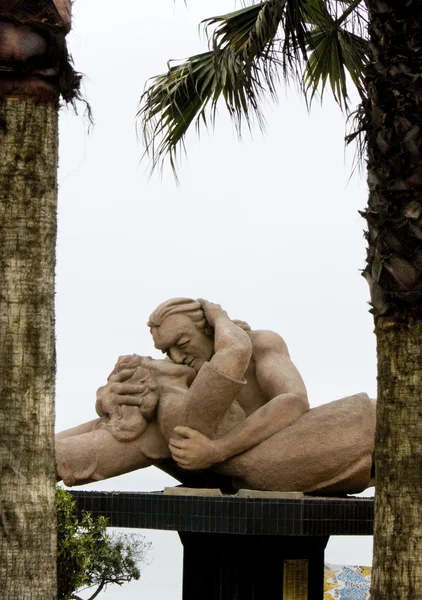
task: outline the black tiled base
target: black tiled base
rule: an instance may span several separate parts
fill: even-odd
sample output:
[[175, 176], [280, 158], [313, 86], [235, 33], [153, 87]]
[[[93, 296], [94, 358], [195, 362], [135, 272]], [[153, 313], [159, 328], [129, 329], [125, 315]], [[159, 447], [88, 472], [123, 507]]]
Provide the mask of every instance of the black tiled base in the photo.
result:
[[183, 600], [267, 600], [274, 597], [283, 600], [323, 600], [324, 550], [330, 535], [371, 535], [373, 531], [373, 499], [340, 499], [307, 497], [302, 499], [186, 496], [173, 496], [160, 493], [94, 492], [73, 491], [72, 495], [76, 501], [79, 513], [84, 510], [107, 517], [111, 526], [168, 530], [178, 530], [184, 549], [183, 584]]
[[232, 496], [209, 497], [193, 496], [173, 496], [160, 493], [112, 492], [95, 492], [73, 491], [72, 494], [77, 503], [78, 511], [87, 510], [97, 515], [101, 514], [108, 518], [111, 526], [168, 530], [204, 533], [228, 533], [252, 535], [301, 536], [357, 535], [373, 535], [373, 498], [358, 498], [340, 499], [307, 497], [303, 499], [243, 498]]

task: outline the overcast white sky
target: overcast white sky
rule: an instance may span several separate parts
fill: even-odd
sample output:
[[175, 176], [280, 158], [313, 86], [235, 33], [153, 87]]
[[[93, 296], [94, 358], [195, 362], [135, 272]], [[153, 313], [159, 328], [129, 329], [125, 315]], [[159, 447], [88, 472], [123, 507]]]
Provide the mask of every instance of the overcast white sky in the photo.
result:
[[[194, 133], [187, 138], [188, 157], [180, 170], [180, 188], [176, 187], [170, 169], [149, 179], [140, 160], [143, 150], [136, 138], [135, 117], [138, 100], [146, 79], [165, 70], [167, 59], [184, 57], [207, 49], [197, 32], [199, 20], [235, 9], [233, 0], [191, 0], [186, 8], [182, 1], [164, 0], [155, 3], [129, 0], [119, 4], [110, 0], [78, 0], [74, 5], [74, 28], [68, 39], [77, 69], [85, 74], [85, 93], [94, 110], [95, 127], [89, 135], [87, 120], [62, 109], [60, 134], [59, 219], [57, 278], [57, 431], [94, 418], [95, 390], [104, 383], [119, 354], [137, 353], [157, 356], [145, 324], [150, 313], [161, 301], [174, 296], [204, 297], [222, 304], [232, 317], [247, 320], [253, 328], [272, 328], [285, 338], [293, 360], [303, 376], [313, 406], [361, 391], [376, 395], [375, 345], [366, 284], [360, 274], [365, 258], [364, 223], [357, 211], [366, 205], [366, 177], [350, 177], [353, 152], [344, 153], [345, 118], [328, 96], [323, 108], [316, 102], [310, 115], [295, 90], [281, 87], [278, 105], [268, 104], [266, 136], [256, 129], [239, 143], [223, 108], [215, 132], [196, 138]], [[106, 600], [139, 598], [181, 600], [181, 547], [176, 533], [143, 532], [154, 544], [153, 559], [140, 581], [100, 594]], [[371, 538], [331, 538], [326, 554], [327, 562], [342, 564], [371, 564]], [[173, 482], [155, 467], [84, 488], [86, 489], [156, 491]]]

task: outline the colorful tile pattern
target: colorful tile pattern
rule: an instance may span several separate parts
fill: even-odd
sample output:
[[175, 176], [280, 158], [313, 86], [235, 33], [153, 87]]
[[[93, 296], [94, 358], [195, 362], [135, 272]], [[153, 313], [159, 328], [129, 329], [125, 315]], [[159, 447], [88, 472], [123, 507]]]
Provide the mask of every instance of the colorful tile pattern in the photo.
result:
[[325, 564], [324, 573], [324, 600], [370, 600], [371, 567], [357, 566], [350, 566], [329, 564]]

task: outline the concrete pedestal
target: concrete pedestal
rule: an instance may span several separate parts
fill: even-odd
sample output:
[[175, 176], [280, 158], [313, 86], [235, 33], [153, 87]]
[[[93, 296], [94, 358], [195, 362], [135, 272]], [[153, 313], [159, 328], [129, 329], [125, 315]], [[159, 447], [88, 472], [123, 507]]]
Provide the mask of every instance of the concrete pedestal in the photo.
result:
[[322, 498], [306, 497], [297, 499], [224, 496], [170, 495], [159, 493], [87, 492], [77, 491], [73, 493], [79, 511], [86, 510], [94, 514], [109, 517], [109, 526], [170, 530], [178, 531], [184, 547], [183, 600], [323, 600], [324, 551], [330, 535], [371, 535], [373, 528], [373, 498]]

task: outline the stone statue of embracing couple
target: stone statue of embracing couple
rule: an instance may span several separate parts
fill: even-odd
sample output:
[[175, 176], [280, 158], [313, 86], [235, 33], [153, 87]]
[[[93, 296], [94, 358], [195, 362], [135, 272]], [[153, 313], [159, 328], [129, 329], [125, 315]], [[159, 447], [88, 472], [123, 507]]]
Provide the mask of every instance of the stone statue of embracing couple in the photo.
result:
[[254, 331], [244, 322], [231, 320], [219, 305], [203, 300], [176, 298], [162, 303], [151, 315], [148, 323], [156, 347], [167, 356], [162, 360], [134, 355], [120, 357], [106, 384], [98, 390], [96, 403], [97, 419], [58, 434], [56, 438], [57, 471], [59, 479], [69, 486], [103, 479], [152, 465], [162, 469], [190, 487], [220, 487], [228, 492], [243, 488], [262, 490], [298, 491], [328, 495], [340, 495], [359, 492], [371, 485], [375, 424], [375, 401], [360, 393], [310, 410], [305, 385], [291, 360], [285, 343], [279, 335], [270, 331]]

